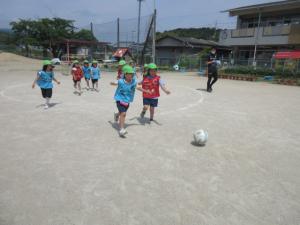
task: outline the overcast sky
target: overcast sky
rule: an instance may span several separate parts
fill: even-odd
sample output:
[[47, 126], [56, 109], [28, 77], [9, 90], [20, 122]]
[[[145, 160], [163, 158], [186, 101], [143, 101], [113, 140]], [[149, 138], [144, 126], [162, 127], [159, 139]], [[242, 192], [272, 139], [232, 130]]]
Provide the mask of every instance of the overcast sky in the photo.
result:
[[[8, 28], [10, 21], [20, 18], [30, 18], [34, 19], [46, 17], [58, 17], [75, 20], [78, 27], [83, 27], [91, 22], [96, 23], [103, 23], [114, 20], [118, 17], [123, 18], [130, 18], [137, 17], [138, 7], [137, 0], [50, 0], [1, 0], [0, 17], [0, 28]], [[235, 18], [229, 18], [226, 13], [220, 13], [220, 11], [231, 8], [252, 4], [271, 2], [270, 0], [156, 0], [156, 5], [158, 13], [157, 27], [159, 31], [180, 27], [190, 27], [213, 26], [217, 23], [218, 27], [225, 27], [229, 28], [234, 26]], [[148, 15], [153, 11], [154, 5], [154, 0], [145, 0], [142, 4], [142, 15]]]

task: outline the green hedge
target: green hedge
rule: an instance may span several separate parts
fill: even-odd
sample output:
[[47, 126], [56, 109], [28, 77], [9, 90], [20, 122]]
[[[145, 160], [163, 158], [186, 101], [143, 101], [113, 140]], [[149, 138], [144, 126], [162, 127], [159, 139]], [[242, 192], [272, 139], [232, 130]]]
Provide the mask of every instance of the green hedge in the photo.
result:
[[300, 78], [300, 71], [297, 73], [294, 72], [289, 70], [282, 71], [281, 69], [274, 70], [267, 68], [256, 68], [249, 66], [240, 66], [236, 67], [229, 67], [223, 70], [222, 71], [226, 74], [244, 74], [261, 77], [262, 76], [272, 75], [276, 77], [296, 77]]

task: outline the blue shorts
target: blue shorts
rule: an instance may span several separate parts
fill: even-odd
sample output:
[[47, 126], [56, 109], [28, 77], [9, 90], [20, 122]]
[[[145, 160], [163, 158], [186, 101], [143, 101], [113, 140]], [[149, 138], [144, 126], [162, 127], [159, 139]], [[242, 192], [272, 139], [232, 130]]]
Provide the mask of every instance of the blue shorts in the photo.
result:
[[150, 105], [150, 107], [157, 107], [158, 105], [158, 99], [144, 98], [143, 99], [143, 105]]
[[[127, 112], [128, 109], [130, 105], [129, 103], [125, 103], [118, 101], [116, 102], [119, 113], [126, 112]], [[127, 106], [125, 105], [128, 104]]]

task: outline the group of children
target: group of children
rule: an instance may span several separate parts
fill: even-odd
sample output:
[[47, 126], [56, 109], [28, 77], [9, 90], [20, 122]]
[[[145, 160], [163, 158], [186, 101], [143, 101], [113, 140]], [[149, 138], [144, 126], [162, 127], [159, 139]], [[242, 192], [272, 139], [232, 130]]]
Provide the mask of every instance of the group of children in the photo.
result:
[[[89, 61], [85, 60], [82, 67], [80, 64], [78, 60], [74, 60], [72, 68], [71, 73], [73, 79], [75, 91], [74, 93], [80, 95], [82, 94], [81, 85], [81, 79], [84, 77], [87, 86], [86, 89], [99, 92], [98, 85], [98, 81], [100, 78], [101, 73], [96, 60], [92, 61], [91, 67], [89, 64]], [[92, 89], [90, 86], [90, 80], [92, 84]]]
[[158, 99], [160, 96], [160, 87], [166, 94], [170, 94], [170, 91], [166, 88], [165, 83], [157, 73], [157, 68], [156, 64], [152, 63], [148, 65], [145, 64], [142, 76], [142, 80], [138, 81], [137, 75], [132, 67], [126, 64], [124, 60], [119, 61], [119, 65], [117, 77], [117, 81], [111, 83], [111, 85], [117, 86], [114, 98], [118, 109], [118, 113], [115, 113], [114, 116], [115, 122], [119, 122], [119, 133], [122, 138], [128, 133], [124, 126], [125, 124], [126, 113], [131, 103], [133, 102], [136, 89], [143, 92], [143, 108], [140, 117], [143, 119], [148, 109], [150, 109], [150, 122], [153, 121], [155, 108], [158, 106]]
[[[145, 64], [141, 79], [139, 80], [133, 67], [127, 64], [124, 60], [119, 60], [117, 79], [115, 82], [111, 82], [111, 85], [117, 86], [114, 97], [118, 111], [118, 112], [114, 114], [114, 120], [119, 123], [119, 133], [121, 137], [124, 137], [127, 133], [125, 126], [126, 113], [130, 105], [134, 99], [136, 89], [143, 93], [143, 106], [140, 116], [143, 119], [146, 113], [150, 108], [150, 122], [153, 121], [155, 108], [158, 106], [158, 99], [160, 96], [160, 87], [166, 94], [170, 94], [170, 91], [166, 88], [165, 83], [157, 73], [158, 68], [155, 63], [148, 64], [150, 65]], [[93, 90], [98, 91], [98, 81], [100, 77], [100, 71], [97, 61], [93, 61], [90, 67], [88, 61], [84, 61], [82, 68], [77, 60], [72, 63], [73, 64], [71, 72], [76, 92], [80, 95], [82, 94], [81, 87], [81, 80], [84, 76], [87, 86], [87, 90]], [[53, 69], [54, 67], [50, 60], [44, 60], [42, 70], [38, 72], [36, 77], [31, 87], [34, 88], [36, 83], [41, 89], [42, 95], [45, 100], [45, 109], [49, 108], [49, 102], [52, 96], [53, 82], [54, 80], [57, 84], [61, 84], [54, 76]], [[90, 88], [90, 79], [92, 82], [92, 88]]]

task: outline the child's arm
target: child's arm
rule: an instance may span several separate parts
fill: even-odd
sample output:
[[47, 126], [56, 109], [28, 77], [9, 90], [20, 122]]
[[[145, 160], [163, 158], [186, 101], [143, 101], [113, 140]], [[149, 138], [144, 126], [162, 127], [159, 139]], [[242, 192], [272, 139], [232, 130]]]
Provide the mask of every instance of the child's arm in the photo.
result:
[[142, 87], [138, 86], [137, 85], [136, 89], [142, 92], [146, 92], [145, 93], [151, 94], [151, 91], [149, 90], [143, 89]]
[[59, 86], [60, 82], [61, 81], [58, 81], [54, 76], [53, 79]]
[[167, 95], [171, 94], [171, 92], [167, 89], [164, 81], [160, 79], [159, 82], [159, 84], [161, 88]]
[[32, 85], [32, 89], [36, 88], [35, 87], [35, 85], [39, 78], [39, 75], [37, 73], [36, 79], [35, 77], [34, 81]]
[[166, 85], [161, 85], [161, 89], [168, 95], [172, 93], [164, 86]]

